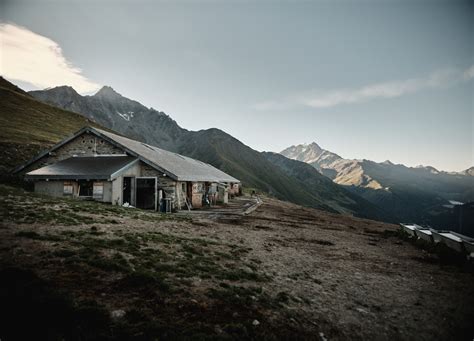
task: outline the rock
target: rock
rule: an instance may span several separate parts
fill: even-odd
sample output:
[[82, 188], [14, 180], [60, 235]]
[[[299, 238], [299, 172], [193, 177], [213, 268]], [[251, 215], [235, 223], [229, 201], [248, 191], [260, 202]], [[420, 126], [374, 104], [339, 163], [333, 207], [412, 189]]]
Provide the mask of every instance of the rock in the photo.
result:
[[222, 328], [218, 325], [215, 325], [214, 330], [216, 334], [222, 334], [223, 332]]
[[252, 323], [254, 327], [255, 326], [257, 326], [261, 323], [259, 321], [255, 319]]
[[114, 319], [120, 319], [124, 317], [126, 313], [124, 310], [115, 310], [111, 312], [111, 318]]

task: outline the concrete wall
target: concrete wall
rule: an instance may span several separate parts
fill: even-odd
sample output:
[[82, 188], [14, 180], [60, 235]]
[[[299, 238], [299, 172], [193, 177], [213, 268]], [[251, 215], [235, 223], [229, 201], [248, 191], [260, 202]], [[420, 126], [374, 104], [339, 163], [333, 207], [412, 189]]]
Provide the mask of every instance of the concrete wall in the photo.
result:
[[138, 162], [137, 162], [133, 165], [121, 173], [120, 176], [125, 177], [135, 177], [142, 176], [142, 162], [140, 161]]
[[104, 181], [103, 184], [104, 185], [103, 192], [103, 196], [102, 201], [105, 202], [112, 202], [112, 182], [108, 181]]
[[[34, 189], [36, 193], [38, 193], [56, 197], [78, 197], [79, 192], [78, 183], [75, 181], [51, 180], [49, 181], [36, 181], [34, 185]], [[97, 181], [103, 183], [103, 195], [101, 199], [97, 198], [96, 201], [108, 202], [112, 202], [112, 183], [108, 181]], [[66, 182], [73, 184], [73, 195], [64, 195], [64, 183]]]
[[111, 185], [112, 189], [111, 202], [115, 205], [121, 205], [123, 204], [122, 200], [123, 178], [120, 176], [113, 180]]
[[63, 181], [37, 181], [39, 182], [35, 182], [34, 187], [35, 192], [38, 193], [51, 196], [58, 197], [62, 197], [63, 195], [63, 189], [64, 185]]

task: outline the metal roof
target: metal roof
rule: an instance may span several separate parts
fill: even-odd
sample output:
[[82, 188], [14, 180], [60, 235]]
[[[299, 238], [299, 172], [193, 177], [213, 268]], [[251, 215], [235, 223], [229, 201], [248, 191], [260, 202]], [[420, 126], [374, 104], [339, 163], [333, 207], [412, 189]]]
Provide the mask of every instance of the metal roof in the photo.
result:
[[122, 149], [128, 154], [135, 157], [173, 179], [181, 181], [194, 181], [217, 182], [225, 183], [227, 182], [240, 183], [239, 180], [208, 164], [197, 160], [168, 151], [100, 129], [89, 127], [84, 127], [73, 135], [66, 138], [47, 150], [41, 153], [31, 160], [15, 169], [12, 173], [18, 173], [35, 162], [81, 135], [88, 132], [104, 139]]
[[72, 157], [30, 172], [26, 174], [26, 179], [62, 179], [66, 180], [81, 179], [107, 180], [111, 178], [113, 174], [125, 168], [136, 161], [136, 158], [129, 156], [97, 156], [95, 157]]
[[168, 151], [134, 140], [99, 129], [95, 128], [90, 128], [90, 132], [95, 132], [102, 136], [104, 136], [121, 146], [127, 151], [133, 155], [134, 154], [142, 160], [173, 178], [180, 181], [194, 181], [217, 182], [230, 182], [239, 183], [240, 181], [213, 166], [195, 159]]

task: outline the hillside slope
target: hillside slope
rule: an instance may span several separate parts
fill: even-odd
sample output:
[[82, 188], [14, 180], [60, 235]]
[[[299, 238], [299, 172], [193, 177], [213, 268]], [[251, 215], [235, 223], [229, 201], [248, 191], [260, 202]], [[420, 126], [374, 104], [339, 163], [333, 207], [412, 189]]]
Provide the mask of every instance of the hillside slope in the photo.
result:
[[83, 116], [76, 113], [71, 112], [49, 105], [37, 100], [0, 76], [0, 151], [2, 155], [2, 161], [0, 165], [0, 173], [4, 173], [24, 162], [39, 152], [55, 143], [86, 125], [99, 126]]

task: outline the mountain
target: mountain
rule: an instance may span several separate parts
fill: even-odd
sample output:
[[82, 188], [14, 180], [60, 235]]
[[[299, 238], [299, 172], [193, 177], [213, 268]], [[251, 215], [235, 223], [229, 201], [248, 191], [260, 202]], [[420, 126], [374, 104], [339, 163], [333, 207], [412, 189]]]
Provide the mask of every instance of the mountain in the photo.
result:
[[317, 144], [314, 142], [310, 144], [304, 144], [290, 147], [279, 153], [288, 157], [288, 158], [304, 162], [309, 164], [319, 170], [326, 168], [331, 164], [336, 161], [342, 159], [339, 155], [323, 149]]
[[30, 95], [39, 100], [49, 104], [63, 109], [82, 114], [96, 123], [123, 134], [134, 139], [140, 139], [149, 144], [156, 145], [169, 150], [176, 151], [176, 141], [186, 130], [179, 127], [177, 123], [164, 113], [157, 111], [152, 108], [148, 108], [137, 102], [122, 96], [109, 86], [105, 86], [92, 96], [82, 96], [75, 91], [72, 87], [66, 86], [61, 86], [46, 90], [29, 92]]
[[373, 217], [375, 213], [378, 220], [396, 221], [394, 217], [363, 198], [347, 190], [342, 186], [338, 185], [325, 176], [321, 174], [313, 167], [301, 161], [293, 160], [276, 153], [268, 152], [262, 153], [270, 162], [284, 171], [286, 175], [301, 182], [304, 185], [306, 185], [312, 196], [316, 197], [319, 201], [327, 203], [327, 205], [337, 207], [339, 211], [345, 211], [349, 213], [357, 212], [360, 217]]
[[100, 126], [81, 115], [48, 105], [34, 98], [2, 77], [0, 77], [0, 150], [2, 161], [0, 164], [0, 174], [4, 174], [15, 167], [24, 162], [42, 150], [50, 146], [66, 136], [71, 134], [86, 125]]
[[466, 202], [474, 200], [474, 177], [461, 174], [452, 174], [438, 170], [430, 166], [407, 167], [387, 161], [380, 163], [368, 160], [354, 160], [344, 159], [329, 151], [324, 150], [315, 143], [292, 146], [282, 151], [281, 155], [289, 158], [306, 162], [338, 184], [343, 185], [348, 189], [381, 208], [385, 211], [390, 212], [401, 221], [410, 221], [427, 224], [442, 228], [448, 228], [454, 223], [450, 217], [450, 213], [443, 205], [448, 204], [448, 200]]
[[465, 170], [460, 172], [461, 175], [472, 176], [474, 176], [474, 166], [472, 167], [471, 167]]
[[[207, 162], [240, 179], [246, 187], [253, 188], [268, 193], [276, 198], [290, 201], [298, 204], [334, 212], [344, 213], [374, 219], [385, 219], [383, 212], [345, 189], [327, 181], [309, 183], [291, 174], [284, 168], [268, 159], [266, 155], [250, 148], [228, 134], [216, 128], [197, 131], [189, 131], [182, 128], [166, 114], [144, 106], [140, 103], [124, 97], [108, 86], [102, 88], [94, 96], [81, 96], [72, 87], [62, 86], [46, 90], [29, 92], [31, 101], [39, 103], [32, 98], [48, 103], [42, 105], [60, 114], [71, 115], [72, 110], [91, 121], [129, 137]], [[56, 123], [58, 127], [58, 133], [66, 132], [59, 127], [61, 120], [58, 116]], [[37, 131], [41, 131], [42, 127], [37, 121]], [[68, 111], [62, 111], [49, 105], [57, 106]], [[16, 126], [21, 127], [23, 123], [17, 122]], [[314, 172], [313, 177], [320, 174]]]

